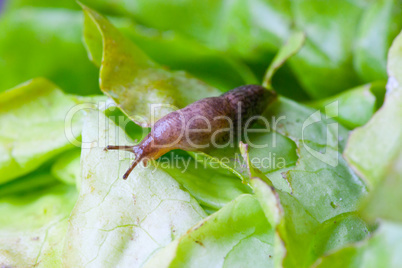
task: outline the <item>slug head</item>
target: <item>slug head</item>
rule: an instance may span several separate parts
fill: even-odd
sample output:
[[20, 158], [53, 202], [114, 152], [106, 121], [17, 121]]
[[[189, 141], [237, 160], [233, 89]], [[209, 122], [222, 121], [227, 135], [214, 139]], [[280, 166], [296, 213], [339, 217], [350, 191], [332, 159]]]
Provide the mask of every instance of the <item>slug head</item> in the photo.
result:
[[129, 168], [123, 176], [123, 179], [127, 179], [130, 174], [135, 167], [142, 161], [145, 167], [146, 167], [149, 160], [158, 158], [171, 149], [167, 148], [156, 148], [152, 147], [152, 143], [148, 142], [152, 139], [148, 135], [139, 145], [131, 146], [118, 146], [110, 145], [105, 148], [105, 151], [112, 150], [122, 150], [134, 153], [135, 155], [135, 159]]

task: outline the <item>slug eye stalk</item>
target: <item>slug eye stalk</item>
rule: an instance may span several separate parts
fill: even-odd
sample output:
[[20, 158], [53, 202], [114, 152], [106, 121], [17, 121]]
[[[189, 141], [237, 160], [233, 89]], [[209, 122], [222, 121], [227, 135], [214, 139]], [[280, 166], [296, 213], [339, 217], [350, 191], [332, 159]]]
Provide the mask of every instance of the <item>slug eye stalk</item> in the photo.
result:
[[134, 146], [119, 146], [109, 145], [107, 146], [106, 146], [104, 150], [106, 151], [111, 150], [122, 150], [130, 152], [133, 152], [134, 154]]
[[[138, 146], [129, 146], [131, 145], [125, 146], [119, 146], [109, 145], [104, 149], [105, 151], [112, 150], [121, 150], [131, 152], [135, 154], [136, 156], [136, 158], [129, 168], [123, 176], [123, 179], [127, 179], [130, 174], [135, 167], [143, 160], [143, 156], [142, 158], [140, 154], [139, 156], [137, 153]], [[148, 161], [144, 161], [144, 165], [146, 166], [147, 162]]]

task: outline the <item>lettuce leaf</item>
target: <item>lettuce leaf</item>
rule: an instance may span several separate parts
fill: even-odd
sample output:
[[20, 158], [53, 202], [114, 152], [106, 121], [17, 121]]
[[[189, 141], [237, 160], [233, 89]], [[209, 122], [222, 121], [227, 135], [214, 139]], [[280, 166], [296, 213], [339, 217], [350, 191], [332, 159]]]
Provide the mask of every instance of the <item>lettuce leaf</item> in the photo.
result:
[[[402, 184], [401, 123], [402, 41], [399, 35], [389, 52], [387, 95], [383, 104], [386, 52], [401, 24], [399, 19], [402, 5], [397, 0], [342, 0], [330, 4], [320, 0], [280, 1], [178, 1], [138, 0], [134, 3], [86, 0], [109, 15], [113, 25], [98, 13], [84, 6], [84, 45], [93, 63], [100, 68], [101, 89], [113, 99], [103, 103], [101, 108], [87, 111], [81, 150], [73, 147], [64, 136], [64, 117], [75, 103], [94, 102], [93, 97], [67, 96], [45, 79], [36, 79], [0, 95], [0, 266], [80, 267], [84, 266], [187, 267], [340, 267], [398, 267], [401, 235], [400, 195]], [[256, 82], [252, 71], [261, 76], [267, 61], [272, 60], [262, 84], [269, 88], [286, 85], [288, 96], [296, 99], [303, 95], [301, 85], [315, 101], [308, 102], [309, 107], [282, 96], [268, 109], [238, 146], [239, 140], [233, 141], [234, 146], [201, 153], [173, 151], [146, 167], [138, 166], [126, 182], [121, 178], [131, 161], [129, 153], [102, 150], [108, 144], [130, 144], [143, 138], [152, 122], [149, 108], [155, 103], [165, 103], [180, 108], [203, 97], [216, 95], [240, 84]], [[0, 67], [7, 78], [1, 85], [39, 74], [50, 77], [71, 92], [85, 94], [96, 91], [96, 76], [78, 45], [81, 19], [74, 10], [33, 8], [26, 5], [77, 9], [73, 1], [17, 0], [8, 4], [0, 23], [6, 29], [0, 36]], [[81, 117], [77, 116], [68, 131], [79, 137]], [[171, 111], [162, 106], [154, 120]], [[275, 72], [293, 55], [288, 64], [274, 77]], [[40, 57], [44, 58], [42, 66], [36, 66]], [[189, 71], [194, 77], [177, 69]]]
[[194, 40], [186, 38], [176, 33], [169, 31], [161, 31], [132, 23], [132, 20], [122, 19], [118, 20], [112, 20], [121, 32], [133, 41], [139, 47], [156, 62], [162, 65], [168, 66], [173, 70], [185, 70], [200, 79], [222, 91], [227, 91], [238, 86], [246, 84], [257, 84], [259, 81], [249, 67], [237, 59], [226, 54], [201, 44]]
[[157, 165], [178, 181], [183, 187], [189, 191], [192, 196], [203, 206], [208, 208], [217, 210], [221, 208], [241, 194], [250, 193], [251, 189], [240, 181], [238, 177], [224, 167], [220, 167], [219, 163], [208, 163], [197, 161], [197, 155], [190, 156], [177, 153], [171, 153], [164, 156], [158, 160]]
[[[106, 14], [129, 17], [148, 27], [171, 32], [174, 37], [179, 36], [190, 45], [198, 41], [200, 48], [204, 46], [230, 54], [234, 58], [241, 58], [253, 67], [262, 65], [274, 55], [295, 28], [307, 33], [307, 42], [303, 50], [290, 61], [291, 71], [287, 74], [287, 78], [296, 76], [295, 85], [299, 82], [312, 98], [321, 98], [330, 96], [363, 83], [386, 78], [385, 64], [387, 51], [393, 38], [397, 35], [402, 23], [399, 19], [402, 9], [399, 0], [389, 0], [364, 1], [356, 0], [341, 0], [331, 4], [321, 0], [251, 1], [234, 1], [226, 5], [224, 1], [197, 3], [193, 1], [171, 1], [167, 2], [158, 0], [136, 1], [135, 5], [125, 1], [116, 2], [87, 0], [82, 2], [101, 10]], [[163, 64], [176, 67], [173, 60], [162, 61], [170, 56], [161, 55], [165, 49], [155, 51], [155, 37], [150, 43], [142, 34], [130, 29], [131, 35], [139, 46], [144, 48], [149, 55], [158, 55]], [[68, 1], [55, 3], [45, 0], [38, 1], [18, 0], [15, 6], [62, 6], [76, 9], [76, 5]], [[177, 47], [168, 47], [169, 51], [177, 55]], [[195, 67], [190, 62], [188, 71], [193, 72]], [[210, 81], [205, 73], [200, 78]], [[213, 61], [219, 65], [221, 61], [217, 58]], [[191, 53], [191, 49], [185, 48], [186, 53]], [[178, 69], [187, 69], [183, 64]], [[206, 66], [213, 67], [214, 63]]]
[[394, 41], [388, 55], [389, 59], [388, 67], [389, 77], [387, 88], [387, 94], [383, 105], [380, 109], [370, 120], [366, 125], [353, 131], [348, 141], [348, 145], [344, 154], [346, 158], [353, 168], [367, 181], [369, 185], [374, 186], [386, 177], [390, 168], [400, 153], [402, 146], [402, 126], [399, 122], [402, 117], [402, 73], [401, 69], [402, 65], [402, 35], [400, 34]]
[[0, 179], [0, 183], [6, 182], [28, 173], [34, 170], [44, 163], [58, 154], [68, 149], [73, 147], [66, 135], [68, 132], [72, 137], [70, 138], [76, 138], [80, 135], [81, 127], [81, 119], [79, 115], [73, 117], [70, 124], [66, 124], [66, 114], [75, 104], [72, 97], [66, 95], [55, 85], [43, 78], [37, 78], [0, 94]]
[[131, 162], [121, 152], [111, 151], [104, 151], [104, 147], [109, 143], [129, 142], [123, 130], [118, 127], [100, 111], [90, 110], [86, 118], [82, 135], [83, 145], [81, 157], [82, 177], [79, 197], [69, 219], [69, 224], [63, 256], [63, 261], [66, 266], [80, 267], [89, 265], [95, 267], [102, 265], [140, 266], [160, 249], [182, 234], [193, 225], [207, 215], [189, 193], [182, 190], [179, 184], [167, 173], [150, 165], [146, 168], [138, 166], [131, 174], [126, 181], [121, 178]]
[[77, 148], [64, 153], [59, 157], [57, 159], [53, 165], [52, 164], [51, 171], [52, 175], [66, 184], [75, 185], [79, 188], [81, 170], [80, 163], [80, 156], [81, 152], [80, 148]]
[[363, 212], [366, 217], [373, 220], [378, 217], [396, 221], [402, 222], [402, 215], [399, 211], [398, 205], [402, 200], [399, 194], [402, 188], [402, 125], [398, 123], [402, 117], [402, 34], [399, 34], [393, 43], [388, 56], [388, 69], [389, 77], [385, 102], [381, 108], [366, 125], [361, 128], [354, 131], [350, 137], [345, 155], [350, 163], [368, 182], [373, 189], [373, 192], [369, 198], [363, 205], [365, 208]]
[[[263, 131], [251, 133], [247, 142], [253, 145], [267, 143], [272, 146], [261, 149], [250, 145], [250, 161], [257, 159], [271, 158], [271, 164], [266, 167], [261, 167], [260, 184], [271, 181], [273, 186], [278, 189], [285, 213], [283, 225], [280, 230], [286, 243], [288, 252], [284, 260], [285, 265], [290, 267], [299, 261], [304, 268], [310, 265], [325, 252], [342, 247], [347, 243], [356, 241], [365, 237], [369, 231], [365, 223], [353, 213], [357, 208], [362, 197], [366, 196], [367, 189], [363, 181], [359, 179], [347, 165], [341, 155], [348, 134], [348, 130], [334, 121], [338, 114], [337, 106], [330, 103], [323, 113], [296, 103], [288, 99], [282, 97], [263, 114], [270, 126], [274, 128], [264, 132], [264, 122], [255, 128]], [[183, 169], [170, 168], [164, 169], [180, 183], [205, 207], [215, 209], [223, 208], [212, 215], [217, 215], [229, 205], [228, 201], [242, 193], [232, 180], [223, 179], [222, 167], [246, 182], [251, 183], [247, 169], [241, 162], [239, 148], [215, 149], [207, 153], [190, 153], [194, 159], [186, 158], [190, 164], [184, 175], [180, 173]], [[180, 250], [180, 242], [176, 241], [160, 252], [152, 260], [159, 263], [162, 258], [169, 258], [174, 263], [183, 257], [177, 257]], [[295, 47], [278, 55], [278, 66], [274, 65], [268, 73], [267, 84], [275, 71], [283, 62], [281, 58], [285, 59], [300, 47], [303, 39], [296, 36]], [[87, 46], [92, 47], [92, 59], [99, 59], [107, 50], [100, 50], [98, 34], [87, 40]], [[193, 168], [198, 161], [207, 161], [207, 170], [202, 174]], [[221, 165], [219, 172], [215, 172], [216, 178], [210, 179], [212, 174], [208, 169], [212, 165], [211, 160]], [[134, 51], [126, 40], [119, 39], [113, 44], [118, 44], [120, 40], [125, 51]], [[276, 263], [280, 264], [285, 250], [281, 247], [277, 247], [278, 254]], [[146, 66], [149, 59], [143, 53], [137, 60]], [[220, 196], [217, 194], [225, 180], [230, 183]], [[89, 33], [97, 32], [94, 28], [94, 24], [87, 24], [86, 28]], [[198, 253], [184, 251], [185, 258], [195, 257]], [[103, 21], [97, 14], [91, 13], [94, 20]], [[272, 241], [280, 241], [279, 236], [273, 234]], [[142, 92], [130, 90], [136, 96], [141, 96]], [[124, 101], [123, 97], [116, 96], [116, 102]], [[105, 29], [117, 31], [108, 24]], [[322, 230], [318, 236], [314, 231], [318, 229]], [[283, 122], [274, 122], [282, 117]], [[283, 159], [283, 163], [272, 161]], [[263, 191], [260, 196], [271, 191]], [[115, 32], [115, 36], [123, 37]], [[268, 218], [272, 225], [272, 218]], [[224, 162], [224, 158], [230, 160]], [[125, 107], [120, 106], [124, 111]]]
[[188, 267], [189, 263], [194, 267], [272, 267], [275, 261], [274, 250], [274, 232], [267, 220], [256, 198], [251, 195], [241, 195], [217, 212], [211, 215], [190, 229], [181, 237], [176, 240], [159, 252], [147, 263], [145, 267]]
[[399, 267], [402, 260], [400, 255], [402, 234], [402, 218], [399, 205], [402, 201], [400, 194], [402, 187], [402, 167], [401, 140], [402, 126], [398, 123], [402, 117], [401, 109], [402, 105], [402, 89], [401, 85], [402, 79], [401, 65], [402, 61], [402, 34], [399, 34], [393, 43], [388, 55], [388, 71], [389, 77], [385, 102], [381, 108], [366, 125], [353, 131], [346, 148], [345, 155], [351, 164], [367, 181], [372, 189], [369, 197], [364, 200], [360, 213], [367, 219], [371, 221], [377, 220], [379, 227], [372, 236], [361, 242], [352, 244], [321, 258], [317, 263], [317, 267], [337, 267], [341, 266], [356, 267], [376, 267], [380, 266], [391, 267]]
[[393, 40], [398, 34], [402, 25], [400, 18], [402, 14], [402, 5], [400, 1], [396, 0], [377, 0], [367, 7], [363, 14], [359, 25], [355, 51], [354, 64], [356, 70], [359, 76], [363, 81], [368, 82], [378, 80], [383, 80], [387, 79], [386, 65], [387, 63], [387, 53]]
[[[96, 69], [87, 58], [81, 42], [82, 30], [82, 17], [81, 12], [62, 9], [32, 8], [27, 7], [3, 13], [0, 19], [0, 60], [0, 69], [3, 79], [0, 79], [0, 92], [35, 77], [46, 77], [63, 88], [66, 92], [83, 95], [100, 93], [98, 83]], [[7, 4], [15, 1], [6, 1]]]
[[[282, 97], [278, 102], [268, 109], [266, 115], [274, 115], [278, 118], [283, 115], [284, 119], [273, 132], [249, 136], [249, 141], [254, 144], [258, 142], [269, 141], [270, 148], [256, 148], [250, 145], [248, 159], [245, 163], [238, 159], [234, 159], [233, 154], [241, 152], [237, 149], [225, 149], [215, 150], [206, 154], [195, 154], [205, 161], [214, 161], [235, 174], [251, 187], [257, 195], [263, 208], [265, 203], [274, 204], [278, 201], [267, 185], [273, 185], [279, 196], [279, 202], [284, 212], [264, 210], [271, 224], [275, 222], [278, 226], [279, 237], [274, 238], [284, 240], [286, 247], [286, 254], [283, 261], [284, 267], [308, 267], [312, 264], [323, 254], [342, 247], [346, 244], [364, 239], [371, 231], [369, 227], [355, 212], [358, 208], [361, 199], [367, 195], [367, 190], [363, 181], [359, 179], [347, 165], [341, 155], [348, 132], [329, 118], [333, 110], [329, 109], [325, 115], [311, 109], [295, 103]], [[281, 159], [277, 156], [284, 157], [285, 161], [291, 161], [291, 165], [274, 169], [264, 167], [258, 159], [271, 158], [271, 162]], [[289, 152], [293, 151], [294, 155], [269, 155], [274, 151], [286, 148], [289, 143]], [[311, 115], [314, 123], [306, 127], [302, 125]], [[283, 249], [279, 244], [276, 248], [278, 252], [277, 258], [283, 254]], [[252, 177], [259, 178], [250, 181], [250, 162], [253, 168]], [[322, 151], [318, 156], [311, 154], [311, 150]], [[223, 162], [224, 158], [233, 159], [231, 163]], [[272, 141], [276, 139], [276, 147], [271, 147]], [[336, 165], [330, 165], [333, 160], [337, 161]], [[339, 129], [334, 128], [334, 122]], [[271, 138], [264, 140], [263, 136]]]
[[[155, 122], [176, 107], [182, 108], [187, 105], [199, 99], [220, 94], [218, 90], [206, 84], [184, 72], [180, 71], [172, 72], [154, 62], [142, 51], [133, 43], [122, 35], [112, 24], [99, 14], [87, 7], [83, 6], [85, 17], [85, 27], [84, 34], [85, 42], [91, 57], [95, 62], [100, 63], [100, 56], [102, 60], [100, 75], [100, 86], [103, 92], [112, 98], [126, 115], [135, 122], [140, 125], [146, 127]], [[163, 104], [164, 108], [153, 107], [152, 104]], [[103, 51], [102, 46], [99, 40], [103, 40]], [[95, 33], [97, 28], [100, 33]]]
[[[20, 195], [13, 195], [0, 198], [0, 264], [5, 267], [26, 267], [30, 266], [47, 267], [61, 267], [62, 254], [67, 227], [68, 217], [77, 199], [77, 193], [74, 187], [60, 184], [59, 185], [48, 187], [39, 191], [33, 191]], [[42, 176], [50, 176], [47, 174], [42, 174]]]
[[50, 174], [47, 174], [48, 170], [42, 168], [27, 175], [0, 185], [0, 197], [4, 197], [16, 194], [21, 194], [21, 195], [55, 185], [59, 183], [59, 180], [58, 180]]
[[[250, 146], [250, 156], [253, 160], [256, 168], [260, 169], [263, 174], [270, 178], [275, 188], [293, 194], [318, 221], [322, 222], [342, 213], [353, 211], [357, 209], [360, 198], [365, 196], [367, 191], [364, 182], [358, 178], [348, 166], [342, 157], [341, 153], [348, 134], [347, 130], [330, 118], [331, 108], [325, 116], [318, 112], [282, 97], [268, 109], [265, 115], [270, 124], [271, 129], [265, 129], [265, 133], [251, 133], [247, 142]], [[238, 148], [225, 148], [208, 152], [209, 156], [219, 160], [228, 159], [232, 160], [224, 165], [244, 178], [245, 172], [244, 166], [234, 157], [239, 153]], [[268, 144], [268, 148], [259, 148], [253, 145], [261, 145]], [[312, 190], [315, 191], [313, 197], [307, 193]], [[312, 124], [305, 124], [311, 120]]]
[[284, 223], [284, 213], [283, 208], [281, 205], [279, 196], [269, 179], [262, 174], [260, 170], [256, 169], [251, 162], [248, 145], [240, 142], [239, 147], [246, 164], [249, 173], [249, 177], [247, 180], [251, 186], [258, 201], [269, 223], [275, 231], [274, 238], [274, 262], [273, 267], [283, 267], [283, 260], [287, 252], [284, 242], [280, 234], [280, 230]]
[[273, 59], [267, 70], [262, 83], [264, 87], [268, 88], [272, 88], [272, 79], [276, 71], [290, 58], [295, 54], [303, 47], [306, 37], [303, 32], [296, 32], [291, 35], [287, 41], [280, 49], [276, 55]]
[[336, 267], [386, 267], [395, 268], [399, 267], [402, 260], [400, 253], [402, 249], [402, 246], [400, 242], [402, 238], [402, 229], [400, 225], [391, 223], [383, 222], [381, 226], [373, 236], [368, 239], [356, 244], [344, 248], [319, 260], [314, 267], [323, 267], [327, 268]]
[[372, 221], [379, 218], [391, 221], [402, 223], [402, 214], [400, 211], [399, 205], [402, 200], [400, 193], [402, 186], [402, 153], [400, 152], [399, 154], [388, 167], [385, 179], [384, 177], [381, 182], [377, 183], [376, 188], [372, 192], [368, 198], [363, 202], [362, 207], [362, 215], [367, 219]]
[[386, 51], [402, 25], [399, 19], [401, 9], [400, 2], [395, 0], [362, 1], [358, 0], [340, 0], [333, 3], [319, 0], [253, 1], [234, 1], [227, 5], [225, 1], [205, 1], [201, 3], [186, 1], [138, 0], [134, 6], [122, 1], [119, 5], [137, 20], [147, 26], [164, 30], [171, 30], [196, 40], [210, 47], [227, 52], [252, 64], [265, 64], [265, 60], [271, 58], [289, 36], [294, 28], [306, 32], [307, 37], [306, 46], [289, 62], [293, 73], [309, 95], [314, 98], [321, 98], [330, 96], [362, 83], [385, 78]]
[[317, 258], [325, 253], [335, 249], [340, 248], [348, 243], [358, 241], [366, 237], [368, 233], [368, 227], [364, 221], [352, 213], [345, 213], [341, 214], [321, 223], [314, 219], [306, 209], [301, 204], [294, 195], [290, 195], [282, 190], [273, 188], [269, 177], [265, 177], [262, 172], [253, 166], [248, 151], [248, 145], [240, 143], [240, 149], [246, 161], [249, 174], [249, 181], [254, 192], [261, 205], [268, 220], [275, 228], [276, 232], [275, 237], [275, 257], [278, 262], [278, 267], [309, 267]]
[[319, 109], [323, 112], [325, 111], [325, 106], [338, 101], [339, 116], [335, 119], [344, 126], [351, 129], [361, 126], [367, 123], [377, 109], [382, 103], [385, 92], [385, 82], [375, 82], [360, 86], [341, 93], [335, 96], [328, 98], [319, 100], [308, 104], [310, 106]]

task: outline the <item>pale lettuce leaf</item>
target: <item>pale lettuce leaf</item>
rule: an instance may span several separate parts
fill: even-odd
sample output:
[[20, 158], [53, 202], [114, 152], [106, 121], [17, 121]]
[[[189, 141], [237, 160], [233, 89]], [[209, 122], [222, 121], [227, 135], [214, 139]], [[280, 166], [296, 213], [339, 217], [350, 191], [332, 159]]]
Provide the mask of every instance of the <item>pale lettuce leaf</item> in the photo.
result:
[[146, 168], [137, 166], [126, 181], [122, 179], [123, 173], [129, 168], [130, 160], [123, 152], [109, 151], [104, 151], [104, 147], [108, 144], [128, 143], [125, 133], [110, 120], [101, 111], [91, 110], [86, 118], [82, 135], [83, 145], [81, 159], [82, 175], [80, 193], [78, 200], [70, 217], [63, 257], [64, 265], [73, 267], [126, 266], [140, 266], [157, 251], [162, 248], [206, 216], [204, 211], [189, 193], [181, 189], [180, 185], [167, 173], [150, 165]]
[[273, 267], [275, 262], [274, 249], [274, 231], [267, 220], [257, 199], [250, 194], [241, 195], [217, 212], [211, 215], [187, 231], [187, 233], [173, 242], [154, 256], [145, 267], [189, 267], [225, 267]]
[[[77, 193], [74, 187], [60, 184], [59, 185], [48, 187], [42, 190], [34, 191], [20, 195], [13, 195], [0, 198], [0, 265], [4, 267], [61, 267], [62, 254], [68, 221], [68, 217], [77, 199]], [[42, 176], [50, 176], [47, 174], [42, 174]]]

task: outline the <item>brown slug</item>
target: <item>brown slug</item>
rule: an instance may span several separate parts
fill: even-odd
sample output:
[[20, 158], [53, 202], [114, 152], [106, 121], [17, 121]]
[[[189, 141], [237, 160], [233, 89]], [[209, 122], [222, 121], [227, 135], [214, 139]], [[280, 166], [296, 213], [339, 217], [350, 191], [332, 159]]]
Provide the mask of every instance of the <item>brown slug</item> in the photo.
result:
[[157, 121], [152, 128], [151, 132], [137, 145], [133, 146], [113, 146], [109, 145], [104, 149], [109, 150], [115, 149], [133, 152], [137, 157], [122, 178], [127, 180], [127, 178], [136, 165], [142, 161], [146, 164], [149, 159], [157, 159], [164, 154], [174, 149], [180, 149], [188, 151], [204, 151], [212, 147], [211, 143], [220, 144], [227, 142], [230, 137], [231, 132], [236, 133], [242, 130], [247, 122], [255, 116], [261, 115], [270, 103], [276, 99], [276, 94], [273, 90], [269, 90], [259, 85], [244, 85], [229, 91], [218, 97], [211, 97], [199, 100], [189, 105], [182, 109], [169, 113]]

